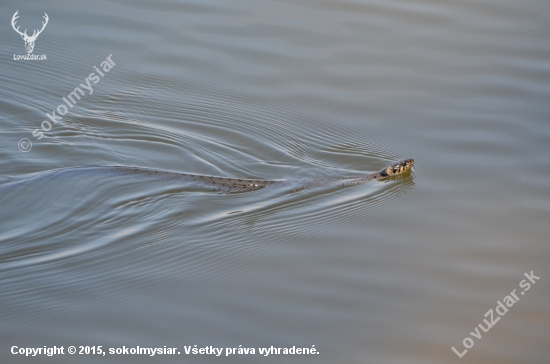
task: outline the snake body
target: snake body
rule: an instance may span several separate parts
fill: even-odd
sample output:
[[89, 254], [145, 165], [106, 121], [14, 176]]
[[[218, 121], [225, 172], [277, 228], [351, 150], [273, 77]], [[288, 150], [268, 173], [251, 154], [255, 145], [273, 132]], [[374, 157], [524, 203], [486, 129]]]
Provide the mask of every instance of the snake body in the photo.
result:
[[125, 175], [140, 178], [181, 182], [193, 183], [226, 193], [255, 191], [271, 186], [289, 186], [295, 191], [311, 188], [327, 186], [350, 186], [387, 178], [408, 172], [414, 164], [414, 160], [407, 159], [395, 163], [378, 172], [364, 176], [339, 178], [329, 178], [309, 180], [271, 180], [245, 179], [200, 175], [190, 174], [172, 171], [139, 167], [119, 166], [71, 167], [36, 173], [22, 178], [0, 182], [0, 192], [23, 186], [46, 181], [70, 177], [78, 177], [103, 175], [111, 175], [116, 176]]

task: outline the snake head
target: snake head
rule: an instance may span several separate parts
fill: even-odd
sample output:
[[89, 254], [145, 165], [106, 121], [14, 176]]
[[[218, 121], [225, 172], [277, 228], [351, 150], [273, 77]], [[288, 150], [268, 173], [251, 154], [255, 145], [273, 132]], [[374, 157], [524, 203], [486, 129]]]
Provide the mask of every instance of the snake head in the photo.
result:
[[392, 176], [404, 173], [410, 171], [410, 170], [414, 164], [414, 160], [412, 159], [406, 159], [395, 163], [387, 167], [385, 170], [381, 171], [381, 173], [383, 177]]

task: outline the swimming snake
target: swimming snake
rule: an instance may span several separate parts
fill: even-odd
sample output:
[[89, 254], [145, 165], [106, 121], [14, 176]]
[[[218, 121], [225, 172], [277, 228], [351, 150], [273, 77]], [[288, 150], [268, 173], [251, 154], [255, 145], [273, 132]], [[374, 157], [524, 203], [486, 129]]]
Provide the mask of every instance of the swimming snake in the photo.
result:
[[298, 191], [306, 189], [327, 186], [350, 186], [362, 184], [374, 180], [381, 180], [406, 173], [411, 170], [414, 163], [414, 159], [406, 159], [392, 164], [378, 172], [363, 176], [354, 177], [332, 178], [301, 180], [269, 180], [233, 178], [190, 174], [165, 170], [126, 166], [97, 166], [64, 168], [35, 173], [19, 178], [0, 182], [0, 192], [23, 186], [50, 180], [65, 178], [104, 175], [111, 175], [115, 176], [124, 175], [150, 179], [192, 183], [207, 187], [222, 193], [247, 192], [259, 190], [271, 186], [285, 186], [292, 187], [292, 191]]

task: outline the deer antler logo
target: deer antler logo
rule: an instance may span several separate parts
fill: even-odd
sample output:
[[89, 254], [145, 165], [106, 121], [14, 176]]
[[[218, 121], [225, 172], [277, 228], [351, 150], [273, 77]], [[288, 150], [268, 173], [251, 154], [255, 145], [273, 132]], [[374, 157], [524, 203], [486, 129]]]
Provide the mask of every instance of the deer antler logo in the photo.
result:
[[41, 33], [47, 25], [49, 19], [47, 13], [42, 17], [46, 20], [41, 24], [43, 24], [42, 29], [38, 30], [34, 30], [32, 36], [28, 36], [26, 33], [27, 29], [23, 32], [19, 31], [19, 25], [16, 29], [16, 19], [19, 18], [17, 10], [12, 18], [11, 24], [14, 30], [19, 34], [20, 34], [25, 43], [25, 47], [28, 54], [32, 53], [34, 48], [36, 39]]

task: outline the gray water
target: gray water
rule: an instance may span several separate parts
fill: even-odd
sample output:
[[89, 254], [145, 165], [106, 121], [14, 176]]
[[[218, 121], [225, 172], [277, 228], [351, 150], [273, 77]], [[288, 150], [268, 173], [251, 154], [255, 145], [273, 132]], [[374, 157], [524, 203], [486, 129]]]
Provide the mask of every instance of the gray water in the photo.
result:
[[[232, 194], [216, 193], [178, 183], [107, 176], [50, 180], [0, 193], [0, 363], [548, 363], [550, 359], [550, 156], [550, 4], [547, 0], [407, 1], [247, 1], [3, 1], [0, 6], [0, 183], [59, 168], [96, 165], [127, 165], [225, 177], [277, 180], [339, 177], [373, 173], [397, 159], [415, 158], [414, 173], [402, 179], [344, 188], [325, 188], [296, 192], [269, 190]], [[109, 348], [177, 347], [180, 355], [69, 355], [70, 345]], [[25, 44], [9, 23], [18, 9], [20, 31], [40, 28], [46, 12], [50, 21], [36, 40], [33, 55], [47, 55], [47, 60], [13, 60], [26, 53]], [[492, 328], [477, 338], [470, 334], [515, 288], [518, 299]], [[185, 346], [255, 349], [255, 354], [185, 355]], [[64, 347], [65, 355], [28, 357], [11, 354], [13, 348]], [[94, 71], [98, 81], [70, 108], [63, 100]], [[320, 354], [263, 356], [258, 348], [314, 348]], [[42, 123], [61, 104], [69, 110], [57, 124]], [[526, 291], [518, 285], [531, 270], [539, 279]], [[95, 70], [110, 55], [114, 66], [100, 78]], [[26, 137], [33, 146], [22, 153], [17, 143]]]

